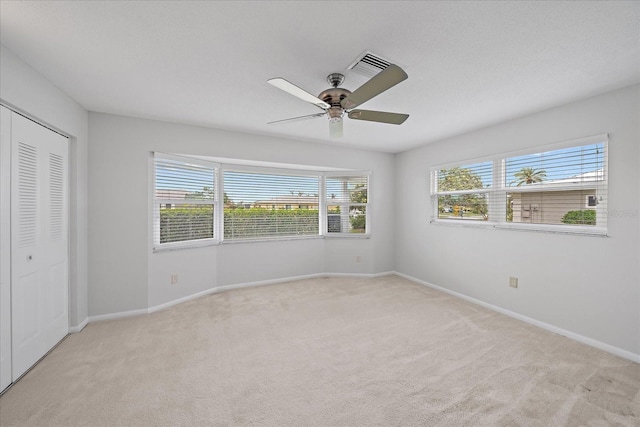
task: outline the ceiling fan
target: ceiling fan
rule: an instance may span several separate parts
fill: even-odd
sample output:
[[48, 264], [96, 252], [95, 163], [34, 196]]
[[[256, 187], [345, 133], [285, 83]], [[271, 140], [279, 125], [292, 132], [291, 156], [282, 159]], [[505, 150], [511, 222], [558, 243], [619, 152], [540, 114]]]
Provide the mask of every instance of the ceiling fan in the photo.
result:
[[369, 110], [353, 109], [408, 78], [407, 74], [398, 65], [392, 64], [373, 77], [353, 92], [339, 87], [344, 82], [344, 75], [337, 73], [333, 73], [327, 76], [327, 81], [332, 87], [320, 93], [317, 97], [300, 88], [292, 83], [282, 78], [274, 78], [267, 80], [270, 84], [320, 108], [323, 112], [281, 120], [273, 121], [268, 124], [309, 119], [326, 115], [329, 119], [331, 137], [341, 137], [343, 133], [343, 123], [342, 119], [345, 112], [350, 119], [369, 121], [400, 125], [410, 116], [405, 114]]

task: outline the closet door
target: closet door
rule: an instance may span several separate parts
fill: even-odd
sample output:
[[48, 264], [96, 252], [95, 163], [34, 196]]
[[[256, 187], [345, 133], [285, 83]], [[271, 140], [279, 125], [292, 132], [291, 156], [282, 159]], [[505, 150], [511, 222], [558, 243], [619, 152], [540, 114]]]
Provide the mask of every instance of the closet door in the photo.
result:
[[5, 107], [0, 106], [0, 364], [0, 392], [12, 383], [11, 356], [11, 295], [10, 288], [11, 284], [10, 265], [10, 241], [11, 225], [10, 221], [11, 161], [10, 149], [11, 139], [11, 111]]
[[11, 154], [12, 158], [11, 187], [11, 268], [12, 376], [14, 381], [27, 370], [63, 338], [68, 332], [68, 139], [16, 113], [11, 113]]

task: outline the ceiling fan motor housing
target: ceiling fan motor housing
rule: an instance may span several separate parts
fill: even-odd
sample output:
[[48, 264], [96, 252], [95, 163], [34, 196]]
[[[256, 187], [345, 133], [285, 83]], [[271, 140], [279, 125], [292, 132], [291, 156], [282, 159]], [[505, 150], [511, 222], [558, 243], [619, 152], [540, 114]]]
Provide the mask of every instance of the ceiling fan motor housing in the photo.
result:
[[335, 87], [326, 90], [319, 94], [318, 98], [322, 100], [331, 106], [327, 111], [328, 116], [330, 121], [340, 121], [344, 113], [344, 110], [341, 104], [341, 101], [351, 94], [351, 91], [341, 88]]

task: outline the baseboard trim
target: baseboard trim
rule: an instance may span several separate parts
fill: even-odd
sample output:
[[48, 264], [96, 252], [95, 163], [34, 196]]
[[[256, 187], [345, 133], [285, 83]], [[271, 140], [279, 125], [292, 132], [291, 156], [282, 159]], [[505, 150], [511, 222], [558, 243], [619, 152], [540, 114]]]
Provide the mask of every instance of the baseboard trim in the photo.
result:
[[388, 272], [374, 273], [370, 274], [366, 273], [325, 273], [320, 276], [322, 277], [342, 277], [365, 278], [374, 278], [388, 276], [396, 273], [393, 271], [386, 271]]
[[316, 273], [307, 275], [293, 276], [281, 278], [219, 286], [202, 291], [144, 309], [133, 310], [129, 311], [98, 315], [89, 317], [80, 325], [69, 329], [71, 333], [75, 333], [79, 332], [89, 323], [93, 322], [118, 319], [149, 314], [163, 310], [179, 304], [193, 300], [209, 294], [213, 294], [236, 289], [268, 285], [315, 278], [328, 277], [349, 277], [372, 278], [397, 274], [393, 271], [378, 273]]
[[206, 290], [193, 294], [174, 300], [154, 306], [148, 308], [146, 311], [148, 314], [163, 310], [179, 304], [193, 300], [209, 294], [216, 293], [218, 288], [211, 288]]
[[89, 323], [100, 321], [111, 320], [148, 314], [148, 309], [136, 309], [138, 310], [133, 310], [115, 313], [98, 315], [89, 317]]
[[464, 300], [481, 306], [494, 311], [558, 334], [582, 343], [635, 362], [640, 363], [640, 355], [602, 342], [558, 327], [517, 313], [485, 302], [431, 283], [416, 278], [400, 272], [394, 272], [395, 275]]
[[252, 287], [268, 285], [290, 282], [300, 280], [310, 279], [322, 277], [326, 277], [326, 273], [315, 273], [313, 274], [297, 276], [293, 276], [282, 278], [251, 282], [239, 283], [240, 284], [223, 285], [215, 288], [216, 292], [222, 292], [230, 290]]
[[69, 333], [77, 333], [82, 331], [89, 323], [89, 317], [88, 317], [84, 319], [79, 325], [70, 327], [69, 329]]

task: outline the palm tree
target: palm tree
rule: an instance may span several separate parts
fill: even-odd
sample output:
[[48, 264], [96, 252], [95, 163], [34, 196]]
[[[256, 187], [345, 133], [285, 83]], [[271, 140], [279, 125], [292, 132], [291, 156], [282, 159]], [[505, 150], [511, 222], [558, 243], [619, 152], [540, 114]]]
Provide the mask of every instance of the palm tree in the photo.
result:
[[519, 171], [513, 174], [516, 179], [517, 177], [517, 186], [520, 186], [524, 184], [530, 184], [542, 182], [546, 179], [546, 170], [534, 170], [534, 168], [528, 167], [524, 167]]

